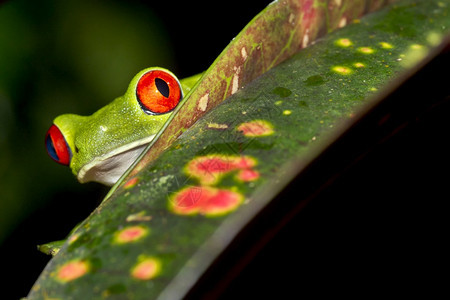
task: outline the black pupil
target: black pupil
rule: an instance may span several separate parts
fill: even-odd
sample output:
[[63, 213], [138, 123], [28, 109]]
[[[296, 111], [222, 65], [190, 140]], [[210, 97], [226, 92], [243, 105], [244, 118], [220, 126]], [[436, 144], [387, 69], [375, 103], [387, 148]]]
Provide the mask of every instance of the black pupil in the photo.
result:
[[167, 83], [163, 80], [159, 78], [155, 78], [155, 84], [158, 90], [164, 97], [168, 98], [169, 96], [169, 87]]

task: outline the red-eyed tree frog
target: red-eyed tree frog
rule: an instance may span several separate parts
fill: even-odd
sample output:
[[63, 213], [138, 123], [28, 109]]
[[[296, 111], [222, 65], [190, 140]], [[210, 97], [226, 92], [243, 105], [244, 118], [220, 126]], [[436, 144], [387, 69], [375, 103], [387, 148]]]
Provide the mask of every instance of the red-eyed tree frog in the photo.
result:
[[194, 85], [202, 74], [195, 75], [179, 81], [174, 74], [163, 68], [154, 67], [142, 70], [132, 80], [124, 96], [116, 99], [90, 116], [81, 116], [73, 114], [65, 114], [55, 118], [45, 137], [45, 143], [48, 154], [54, 160], [63, 165], [69, 166], [78, 179], [82, 183], [93, 181], [108, 185], [113, 185], [138, 157], [159, 131], [183, 97]]

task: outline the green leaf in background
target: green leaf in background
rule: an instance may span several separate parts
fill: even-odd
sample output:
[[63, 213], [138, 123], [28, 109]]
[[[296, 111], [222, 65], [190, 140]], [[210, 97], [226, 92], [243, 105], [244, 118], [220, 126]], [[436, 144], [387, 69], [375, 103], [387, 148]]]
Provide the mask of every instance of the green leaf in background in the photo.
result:
[[127, 87], [130, 77], [145, 66], [152, 65], [170, 66], [173, 56], [167, 34], [158, 19], [148, 9], [144, 11], [139, 3], [125, 5], [119, 1], [63, 1], [45, 0], [38, 3], [20, 0], [14, 0], [0, 4], [0, 187], [2, 194], [0, 205], [0, 243], [28, 216], [52, 202], [79, 203], [72, 211], [95, 204], [97, 198], [106, 192], [95, 185], [80, 185], [66, 169], [49, 163], [43, 144], [43, 134], [51, 124], [51, 119], [64, 112], [89, 114], [104, 105], [119, 94]]
[[[345, 28], [330, 33], [240, 89], [236, 88], [230, 97], [209, 111], [183, 131], [177, 139], [173, 138], [166, 151], [148, 160], [110, 195], [72, 235], [46, 268], [30, 292], [29, 299], [59, 298], [66, 299], [91, 299], [114, 298], [139, 299], [178, 299], [184, 296], [216, 258], [255, 215], [292, 179], [301, 172], [332, 143], [370, 107], [376, 104], [374, 94], [388, 86], [390, 82], [422, 61], [447, 35], [450, 24], [448, 1], [399, 1], [399, 3], [348, 24]], [[202, 96], [206, 92], [201, 89], [202, 81], [177, 113], [172, 121], [190, 107], [200, 107], [198, 102], [189, 103], [196, 91]], [[346, 5], [347, 1], [331, 1], [322, 3]], [[307, 2], [317, 8], [321, 2]], [[184, 124], [174, 128], [173, 136]], [[324, 19], [331, 23], [333, 19], [328, 16]], [[234, 74], [228, 77], [232, 85]], [[285, 20], [289, 21], [290, 14], [285, 14]]]

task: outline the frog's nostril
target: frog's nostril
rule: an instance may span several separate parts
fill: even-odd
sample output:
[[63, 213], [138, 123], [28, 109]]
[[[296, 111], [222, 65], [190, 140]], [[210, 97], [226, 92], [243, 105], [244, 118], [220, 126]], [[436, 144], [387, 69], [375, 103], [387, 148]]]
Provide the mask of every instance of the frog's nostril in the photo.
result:
[[63, 165], [69, 165], [72, 157], [72, 153], [69, 146], [60, 130], [56, 125], [52, 125], [47, 132], [45, 139], [45, 143], [47, 152], [52, 159], [57, 162]]

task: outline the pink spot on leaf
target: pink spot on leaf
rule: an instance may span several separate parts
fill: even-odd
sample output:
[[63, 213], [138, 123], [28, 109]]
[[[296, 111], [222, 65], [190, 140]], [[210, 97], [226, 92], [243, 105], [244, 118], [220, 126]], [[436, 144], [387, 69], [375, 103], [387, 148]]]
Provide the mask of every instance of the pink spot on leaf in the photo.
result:
[[194, 159], [189, 162], [186, 168], [186, 172], [190, 175], [198, 179], [202, 184], [207, 185], [211, 185], [217, 183], [222, 176], [232, 171], [238, 170], [249, 169], [256, 165], [256, 161], [252, 158], [247, 156], [232, 156], [213, 154], [214, 155], [202, 156], [198, 157]]
[[148, 229], [142, 226], [131, 226], [123, 229], [115, 233], [114, 237], [114, 241], [117, 243], [122, 244], [127, 243], [134, 242], [142, 238], [148, 234]]
[[237, 130], [242, 132], [244, 136], [251, 137], [259, 137], [266, 136], [270, 135], [274, 133], [273, 127], [269, 122], [262, 120], [255, 120], [253, 121], [240, 124], [237, 128]]
[[124, 184], [123, 188], [128, 189], [134, 187], [139, 182], [139, 178], [137, 177], [135, 177], [129, 180]]
[[133, 277], [140, 280], [148, 280], [154, 278], [159, 272], [161, 268], [161, 264], [160, 261], [154, 258], [144, 258], [134, 266], [131, 272], [132, 277]]
[[183, 215], [200, 214], [211, 216], [220, 215], [231, 212], [241, 204], [243, 200], [243, 196], [236, 192], [225, 189], [221, 189], [205, 186], [200, 187], [189, 187], [180, 191], [171, 198], [171, 209], [174, 213]]
[[238, 174], [238, 179], [239, 179], [246, 182], [251, 181], [257, 180], [259, 177], [259, 172], [256, 171], [251, 169], [243, 169], [245, 170], [241, 170]]
[[75, 260], [67, 263], [60, 267], [57, 273], [57, 279], [62, 282], [65, 283], [74, 280], [83, 276], [88, 272], [90, 267], [88, 262], [87, 261], [79, 260]]

